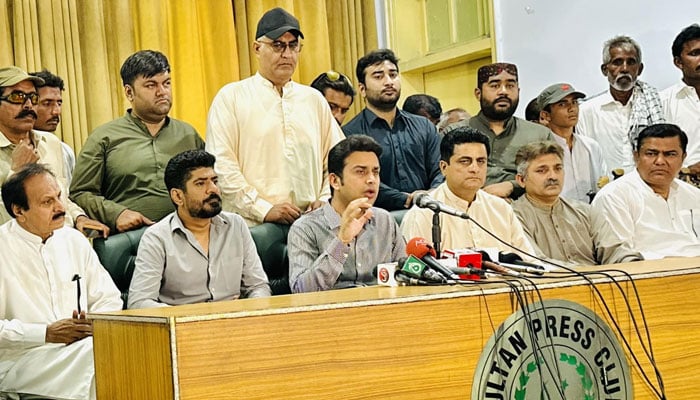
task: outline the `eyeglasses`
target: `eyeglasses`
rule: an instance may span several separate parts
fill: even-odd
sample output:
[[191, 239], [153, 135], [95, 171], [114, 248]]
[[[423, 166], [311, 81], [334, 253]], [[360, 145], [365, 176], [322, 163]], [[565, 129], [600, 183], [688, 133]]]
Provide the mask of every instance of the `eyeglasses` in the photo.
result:
[[280, 54], [285, 52], [288, 47], [292, 53], [298, 53], [302, 51], [303, 44], [298, 41], [294, 41], [287, 43], [280, 41], [267, 42], [263, 41], [258, 41], [271, 47], [275, 53], [280, 53]]
[[15, 91], [3, 97], [0, 97], [0, 101], [6, 101], [13, 104], [17, 104], [21, 105], [25, 104], [26, 100], [29, 99], [33, 105], [38, 104], [38, 100], [39, 96], [36, 92], [28, 93], [23, 92], [19, 91]]

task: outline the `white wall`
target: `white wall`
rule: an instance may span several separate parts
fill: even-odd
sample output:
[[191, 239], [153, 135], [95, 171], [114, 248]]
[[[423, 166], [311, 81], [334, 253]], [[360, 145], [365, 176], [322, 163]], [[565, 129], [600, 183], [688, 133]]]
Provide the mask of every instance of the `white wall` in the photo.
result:
[[523, 116], [526, 104], [549, 84], [567, 82], [590, 97], [607, 90], [607, 80], [600, 71], [603, 43], [608, 39], [621, 33], [630, 36], [641, 45], [644, 70], [640, 78], [661, 90], [677, 82], [681, 76], [680, 71], [672, 64], [671, 45], [676, 35], [684, 28], [693, 23], [700, 23], [700, 1], [678, 0], [493, 0], [495, 21], [497, 60], [518, 64], [521, 93], [517, 114]]

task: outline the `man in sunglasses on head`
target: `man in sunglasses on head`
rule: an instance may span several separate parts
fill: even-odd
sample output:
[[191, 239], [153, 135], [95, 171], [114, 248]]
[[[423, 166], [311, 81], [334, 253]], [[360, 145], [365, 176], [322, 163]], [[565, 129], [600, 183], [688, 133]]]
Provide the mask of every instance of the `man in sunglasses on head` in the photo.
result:
[[239, 213], [251, 227], [266, 221], [290, 225], [305, 212], [318, 208], [330, 197], [327, 167], [327, 158], [330, 148], [344, 137], [323, 96], [313, 88], [291, 81], [296, 68], [304, 37], [296, 18], [281, 8], [274, 8], [263, 15], [258, 24], [253, 48], [259, 63], [258, 72], [252, 77], [228, 84], [221, 89], [214, 99], [209, 112], [207, 125], [206, 150], [216, 156], [217, 162], [215, 168], [219, 178], [224, 210]]
[[[41, 163], [46, 165], [56, 176], [61, 192], [61, 198], [66, 208], [65, 225], [74, 226], [83, 233], [88, 228], [98, 231], [100, 235], [106, 237], [109, 232], [109, 228], [101, 222], [88, 218], [85, 212], [77, 205], [68, 199], [68, 183], [63, 164], [63, 152], [61, 142], [55, 135], [45, 132], [32, 131], [37, 117], [35, 108], [38, 102], [37, 85], [44, 85], [43, 79], [35, 76], [31, 76], [18, 67], [11, 66], [0, 69], [0, 184], [26, 164], [33, 163]], [[0, 223], [4, 223], [11, 219], [4, 207], [0, 207]]]

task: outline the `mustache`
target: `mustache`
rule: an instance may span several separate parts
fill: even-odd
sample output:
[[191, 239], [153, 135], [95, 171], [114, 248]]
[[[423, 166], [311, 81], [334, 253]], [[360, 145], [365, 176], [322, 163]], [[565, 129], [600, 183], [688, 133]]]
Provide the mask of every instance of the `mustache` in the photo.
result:
[[60, 117], [57, 116], [57, 117], [50, 118], [48, 121], [49, 122], [54, 122], [59, 123], [60, 121]]
[[61, 218], [65, 217], [65, 212], [60, 212], [56, 214], [52, 217], [52, 220], [57, 220]]
[[38, 117], [35, 111], [31, 109], [24, 109], [14, 118], [18, 119], [22, 119], [28, 116], [31, 116], [35, 119], [39, 118]]
[[634, 80], [631, 74], [627, 73], [623, 73], [619, 75], [618, 75], [615, 81], [618, 82], [621, 80], [619, 79], [625, 78], [630, 79], [628, 80], [632, 81]]
[[500, 101], [503, 100], [507, 101], [508, 103], [512, 105], [512, 100], [509, 98], [505, 96], [501, 96], [501, 97], [496, 98], [493, 103], [495, 104], [495, 103]]
[[212, 195], [208, 197], [208, 198], [203, 201], [206, 202], [207, 202], [211, 200], [215, 200], [221, 202], [221, 198], [220, 196], [216, 194], [212, 194]]
[[559, 186], [560, 185], [560, 181], [557, 179], [547, 179], [545, 182], [545, 187], [555, 186]]

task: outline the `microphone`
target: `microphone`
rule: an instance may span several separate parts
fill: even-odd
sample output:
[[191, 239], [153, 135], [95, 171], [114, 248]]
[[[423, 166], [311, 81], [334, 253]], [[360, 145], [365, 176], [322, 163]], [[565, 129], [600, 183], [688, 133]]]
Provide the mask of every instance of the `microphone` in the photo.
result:
[[447, 279], [438, 272], [429, 268], [426, 263], [412, 255], [410, 255], [402, 265], [401, 269], [399, 271], [411, 277], [421, 279], [442, 283], [446, 283]]
[[522, 260], [521, 256], [517, 254], [508, 252], [499, 252], [499, 262], [517, 271], [540, 275], [543, 275], [546, 270], [543, 266], [527, 262]]
[[420, 192], [414, 196], [414, 205], [420, 208], [426, 208], [431, 210], [435, 212], [440, 212], [451, 215], [461, 218], [465, 219], [469, 219], [469, 217], [466, 213], [448, 206], [443, 203], [431, 198], [427, 192]]
[[516, 276], [516, 277], [521, 275], [520, 273], [504, 266], [498, 263], [492, 261], [488, 253], [483, 250], [478, 250], [482, 255], [482, 268], [491, 270], [499, 274], [504, 275]]
[[413, 256], [421, 260], [431, 268], [450, 279], [457, 280], [461, 279], [458, 275], [453, 273], [450, 269], [442, 265], [435, 257], [435, 250], [422, 238], [413, 238], [406, 244], [406, 251], [408, 255]]

